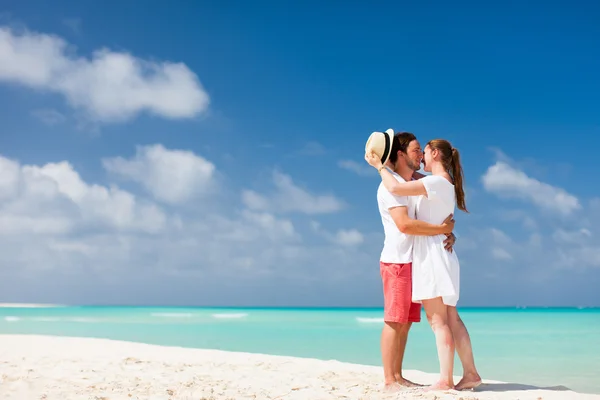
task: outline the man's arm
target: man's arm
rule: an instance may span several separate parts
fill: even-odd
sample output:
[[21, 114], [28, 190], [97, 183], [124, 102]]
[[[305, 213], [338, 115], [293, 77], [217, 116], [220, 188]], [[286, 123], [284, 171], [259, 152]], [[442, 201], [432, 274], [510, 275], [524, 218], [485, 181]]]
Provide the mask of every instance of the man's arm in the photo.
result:
[[446, 234], [451, 233], [454, 227], [454, 220], [452, 219], [452, 215], [449, 215], [444, 222], [440, 225], [431, 224], [427, 222], [414, 219], [411, 219], [408, 215], [407, 207], [394, 207], [389, 210], [391, 216], [399, 230], [403, 233], [413, 235], [428, 236], [432, 236], [440, 234]]
[[446, 238], [447, 237], [444, 241], [444, 243], [445, 249], [451, 253], [452, 253], [454, 244], [456, 240], [456, 236], [452, 233], [448, 234], [446, 234]]

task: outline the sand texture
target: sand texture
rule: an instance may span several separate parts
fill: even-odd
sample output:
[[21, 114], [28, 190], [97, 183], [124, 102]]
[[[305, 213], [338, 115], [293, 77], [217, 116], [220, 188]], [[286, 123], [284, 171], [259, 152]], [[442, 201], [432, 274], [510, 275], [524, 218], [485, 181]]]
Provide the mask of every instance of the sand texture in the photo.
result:
[[[600, 399], [600, 395], [579, 394], [563, 388], [539, 388], [527, 385], [487, 381], [475, 391], [463, 392], [425, 392], [422, 387], [389, 394], [382, 392], [382, 368], [310, 359], [159, 346], [102, 339], [56, 337], [31, 335], [0, 335], [0, 399], [32, 400], [37, 399], [53, 400], [88, 399], [100, 400], [143, 399], [195, 400], [248, 399], [316, 400], [325, 399], [460, 399], [464, 400], [485, 399], [553, 400]], [[433, 383], [437, 375], [411, 370], [404, 373], [408, 379], [424, 384]]]

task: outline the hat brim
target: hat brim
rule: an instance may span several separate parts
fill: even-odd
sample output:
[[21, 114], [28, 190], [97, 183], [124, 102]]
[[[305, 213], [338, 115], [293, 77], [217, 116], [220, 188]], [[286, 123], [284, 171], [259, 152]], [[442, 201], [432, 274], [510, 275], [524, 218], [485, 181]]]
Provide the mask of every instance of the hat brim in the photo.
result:
[[365, 152], [370, 152], [372, 149], [372, 145], [373, 141], [376, 140], [376, 136], [382, 135], [384, 139], [384, 147], [383, 151], [381, 155], [381, 162], [385, 165], [389, 159], [391, 152], [394, 135], [393, 129], [388, 129], [383, 132], [373, 132], [369, 137], [365, 146]]

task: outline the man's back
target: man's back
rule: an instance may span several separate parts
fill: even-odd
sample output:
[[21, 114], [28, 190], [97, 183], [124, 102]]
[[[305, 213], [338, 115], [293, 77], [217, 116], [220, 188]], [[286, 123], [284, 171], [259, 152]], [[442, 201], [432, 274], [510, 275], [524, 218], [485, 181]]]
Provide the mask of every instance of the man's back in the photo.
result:
[[[377, 193], [378, 206], [382, 222], [384, 228], [385, 238], [383, 249], [382, 249], [380, 261], [388, 263], [396, 263], [400, 264], [412, 262], [413, 236], [402, 233], [396, 225], [390, 214], [389, 209], [395, 207], [408, 207], [408, 215], [413, 219], [415, 215], [415, 202], [412, 197], [404, 196], [396, 196], [391, 194], [382, 183], [379, 186]], [[393, 172], [393, 176], [400, 182], [406, 182], [401, 176]]]

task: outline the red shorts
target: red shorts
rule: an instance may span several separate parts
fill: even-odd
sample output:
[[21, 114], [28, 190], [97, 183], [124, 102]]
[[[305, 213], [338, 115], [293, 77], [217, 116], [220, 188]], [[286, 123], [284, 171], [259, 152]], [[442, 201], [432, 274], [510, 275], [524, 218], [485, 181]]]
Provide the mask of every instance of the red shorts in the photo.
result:
[[384, 305], [384, 321], [389, 322], [401, 323], [412, 322], [420, 322], [421, 318], [421, 304], [412, 302], [412, 263], [398, 264], [380, 262], [380, 271], [383, 285]]

